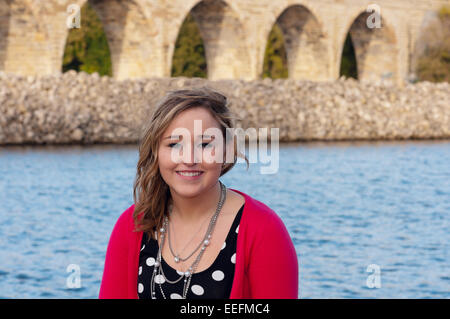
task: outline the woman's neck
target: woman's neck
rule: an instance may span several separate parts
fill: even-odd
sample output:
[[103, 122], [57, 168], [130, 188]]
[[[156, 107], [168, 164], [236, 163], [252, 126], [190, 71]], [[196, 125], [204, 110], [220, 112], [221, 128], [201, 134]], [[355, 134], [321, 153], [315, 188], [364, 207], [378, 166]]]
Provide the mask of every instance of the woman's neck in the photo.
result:
[[206, 215], [210, 215], [216, 210], [218, 203], [220, 199], [221, 191], [220, 183], [218, 181], [215, 185], [206, 191], [195, 197], [191, 197], [189, 198], [181, 196], [171, 191], [171, 194], [173, 202], [172, 215], [178, 219], [184, 224], [196, 224], [199, 220], [203, 220]]

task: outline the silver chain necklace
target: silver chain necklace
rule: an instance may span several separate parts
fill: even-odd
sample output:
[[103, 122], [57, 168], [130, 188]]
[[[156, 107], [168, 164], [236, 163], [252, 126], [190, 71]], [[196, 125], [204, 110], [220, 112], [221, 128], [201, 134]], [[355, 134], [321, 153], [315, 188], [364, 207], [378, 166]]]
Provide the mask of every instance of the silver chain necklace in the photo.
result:
[[[192, 253], [187, 256], [186, 258], [182, 258], [180, 257], [180, 253], [175, 253], [172, 247], [170, 232], [171, 233], [171, 226], [170, 222], [168, 228], [167, 232], [169, 247], [171, 253], [174, 258], [174, 261], [177, 263], [181, 261], [183, 261], [183, 262], [187, 260], [201, 247], [202, 241], [199, 244]], [[208, 218], [206, 218], [202, 223], [199, 229], [197, 232], [186, 245], [181, 252], [181, 254], [192, 241], [203, 226], [203, 225]], [[172, 214], [172, 207], [173, 206], [169, 207], [169, 214]]]
[[212, 217], [207, 231], [201, 243], [200, 242], [201, 249], [195, 260], [186, 272], [185, 272], [177, 279], [173, 281], [170, 280], [166, 277], [162, 268], [162, 249], [164, 246], [166, 229], [168, 229], [168, 219], [165, 215], [163, 226], [160, 230], [161, 234], [161, 244], [158, 248], [157, 259], [154, 265], [154, 270], [152, 275], [150, 287], [151, 291], [151, 298], [156, 300], [156, 284], [157, 282], [164, 299], [167, 299], [162, 289], [162, 283], [174, 284], [178, 282], [184, 277], [184, 283], [182, 295], [182, 298], [185, 299], [188, 291], [192, 276], [194, 274], [202, 256], [206, 248], [209, 244], [219, 213], [221, 210], [226, 198], [226, 186], [220, 181], [219, 181], [221, 188], [221, 196], [215, 213]]

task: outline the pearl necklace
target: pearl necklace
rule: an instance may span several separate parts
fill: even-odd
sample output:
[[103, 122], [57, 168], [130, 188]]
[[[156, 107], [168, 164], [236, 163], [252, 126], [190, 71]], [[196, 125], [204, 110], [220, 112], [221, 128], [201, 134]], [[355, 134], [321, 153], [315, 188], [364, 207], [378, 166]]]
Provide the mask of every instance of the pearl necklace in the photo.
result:
[[164, 246], [166, 229], [168, 229], [168, 219], [165, 215], [163, 226], [160, 230], [161, 234], [161, 244], [158, 248], [157, 259], [154, 265], [154, 270], [152, 275], [150, 287], [151, 291], [151, 298], [156, 300], [156, 283], [158, 283], [161, 293], [165, 299], [167, 299], [162, 289], [162, 285], [161, 284], [166, 282], [170, 284], [174, 284], [178, 282], [184, 277], [184, 283], [182, 295], [182, 298], [185, 299], [188, 291], [192, 276], [195, 272], [195, 271], [206, 248], [209, 244], [217, 219], [219, 213], [226, 198], [226, 186], [220, 181], [219, 181], [221, 188], [221, 196], [215, 213], [212, 217], [207, 231], [200, 245], [201, 249], [195, 260], [186, 272], [185, 272], [177, 279], [173, 281], [170, 280], [166, 277], [162, 268], [162, 249]]

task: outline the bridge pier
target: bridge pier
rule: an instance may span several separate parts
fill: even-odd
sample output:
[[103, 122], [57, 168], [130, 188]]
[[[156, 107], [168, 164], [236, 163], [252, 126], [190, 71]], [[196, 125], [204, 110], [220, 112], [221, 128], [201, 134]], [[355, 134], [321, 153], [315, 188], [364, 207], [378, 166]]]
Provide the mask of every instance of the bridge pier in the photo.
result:
[[245, 27], [236, 12], [228, 5], [224, 2], [220, 1], [202, 1], [193, 8], [191, 12], [198, 25], [203, 42], [205, 47], [208, 73], [208, 78], [212, 80], [225, 79], [237, 79], [252, 80], [257, 78], [258, 76], [251, 64], [247, 39], [248, 34]]
[[381, 79], [396, 79], [398, 70], [397, 67], [397, 41], [395, 35], [389, 26], [387, 26], [383, 18], [383, 27], [377, 28], [369, 28], [366, 24], [370, 13], [362, 13], [355, 20], [349, 30], [350, 36], [354, 45], [357, 63], [358, 75], [358, 79], [367, 81], [371, 81]]
[[2, 1], [0, 4], [0, 68], [7, 72], [30, 75], [51, 73], [51, 47], [49, 46], [47, 29], [38, 22], [38, 13], [36, 9], [24, 1]]
[[283, 32], [287, 54], [289, 78], [304, 80], [320, 81], [329, 79], [328, 50], [328, 43], [329, 41], [316, 17], [304, 6], [295, 5], [286, 9], [279, 17], [277, 21]]
[[2, 0], [0, 4], [0, 70], [23, 75], [61, 74], [64, 49], [68, 33], [66, 22], [68, 16], [67, 6], [74, 3], [82, 6], [87, 1], [92, 5], [102, 22], [110, 48], [113, 72], [113, 77], [117, 79], [170, 76], [174, 49], [180, 26], [190, 11], [198, 25], [205, 47], [209, 80], [240, 79], [249, 80], [258, 79], [262, 73], [265, 49], [270, 29], [277, 22], [284, 34], [288, 61], [289, 78], [319, 81], [338, 79], [343, 45], [348, 31], [353, 41], [360, 79], [366, 81], [377, 81], [381, 79], [391, 79], [397, 83], [403, 83], [414, 70], [412, 66], [420, 27], [427, 13], [437, 10], [443, 5], [450, 5], [450, 0], [418, 0], [412, 8], [407, 0], [398, 0], [394, 6], [389, 0], [378, 0], [381, 9], [382, 25], [380, 29], [368, 29], [366, 23], [369, 14], [366, 10], [369, 2], [364, 4], [350, 0], [279, 0], [275, 3], [268, 0], [154, 0], [50, 0], [43, 2], [32, 0]]

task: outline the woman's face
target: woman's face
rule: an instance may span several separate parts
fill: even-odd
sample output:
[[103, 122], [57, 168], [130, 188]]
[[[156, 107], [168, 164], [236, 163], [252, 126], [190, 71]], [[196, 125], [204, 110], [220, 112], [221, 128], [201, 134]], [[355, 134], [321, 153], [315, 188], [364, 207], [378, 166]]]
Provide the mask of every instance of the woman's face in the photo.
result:
[[[224, 158], [224, 148], [222, 135], [217, 137], [214, 132], [220, 132], [220, 125], [206, 108], [199, 107], [195, 107], [184, 111], [177, 115], [172, 121], [162, 136], [158, 152], [158, 161], [160, 174], [171, 190], [184, 197], [195, 197], [216, 184], [220, 175]], [[185, 171], [191, 171], [191, 173], [201, 173], [197, 176], [185, 176], [190, 173]], [[168, 138], [172, 136], [178, 136], [178, 138]]]

